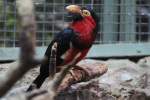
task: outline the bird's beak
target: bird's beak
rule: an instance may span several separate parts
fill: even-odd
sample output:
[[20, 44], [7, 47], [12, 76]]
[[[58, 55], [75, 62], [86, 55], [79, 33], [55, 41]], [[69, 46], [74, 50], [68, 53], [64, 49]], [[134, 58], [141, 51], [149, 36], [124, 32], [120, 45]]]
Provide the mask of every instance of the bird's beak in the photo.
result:
[[70, 13], [79, 13], [80, 15], [81, 11], [81, 7], [77, 5], [70, 5], [66, 7], [66, 11]]
[[65, 20], [68, 22], [77, 21], [82, 19], [83, 18], [81, 12], [81, 7], [77, 5], [70, 5], [65, 8], [67, 12], [66, 17], [65, 15]]

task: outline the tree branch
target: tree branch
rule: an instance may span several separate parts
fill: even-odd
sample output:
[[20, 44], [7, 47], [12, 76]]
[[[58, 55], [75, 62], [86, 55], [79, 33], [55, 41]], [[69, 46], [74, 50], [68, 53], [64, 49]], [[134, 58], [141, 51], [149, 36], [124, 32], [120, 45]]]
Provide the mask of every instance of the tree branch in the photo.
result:
[[72, 62], [66, 65], [60, 67], [63, 68], [60, 72], [55, 74], [54, 78], [51, 80], [50, 79], [49, 85], [48, 92], [51, 97], [50, 100], [54, 100], [54, 97], [57, 95], [58, 91], [57, 91], [59, 87], [62, 82], [62, 81], [65, 77], [67, 73], [71, 68], [75, 66], [77, 58], [80, 56], [80, 53], [78, 53]]
[[18, 12], [20, 17], [20, 21], [19, 21], [21, 26], [20, 39], [20, 47], [21, 45], [20, 54], [20, 58], [15, 64], [11, 65], [9, 71], [4, 75], [0, 78], [0, 97], [1, 97], [5, 94], [6, 94], [8, 90], [10, 90], [12, 86], [16, 83], [16, 81], [20, 79], [26, 72], [40, 63], [42, 62], [38, 60], [37, 61], [34, 57], [35, 53], [35, 38], [36, 28], [34, 14], [34, 10], [32, 0], [17, 0], [17, 4]]

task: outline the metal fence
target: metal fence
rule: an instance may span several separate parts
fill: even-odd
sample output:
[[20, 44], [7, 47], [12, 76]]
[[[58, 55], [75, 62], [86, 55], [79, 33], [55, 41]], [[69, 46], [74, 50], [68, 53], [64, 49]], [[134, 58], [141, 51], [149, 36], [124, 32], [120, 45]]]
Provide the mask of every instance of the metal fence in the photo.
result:
[[[96, 11], [99, 16], [100, 20], [100, 31], [97, 37], [96, 43], [116, 43], [123, 42], [127, 43], [144, 42], [148, 42], [150, 39], [150, 1], [148, 0], [35, 0], [35, 5], [37, 25], [37, 45], [39, 46], [43, 46], [48, 45], [48, 44], [53, 36], [53, 34], [57, 33], [59, 31], [63, 28], [65, 24], [64, 19], [64, 15], [65, 13], [64, 8], [66, 5], [73, 4], [77, 4], [83, 6], [90, 6]], [[0, 47], [14, 47], [18, 46], [18, 33], [16, 3], [15, 1], [11, 0], [3, 0], [1, 1], [0, 2]]]
[[[94, 2], [98, 4], [96, 4], [94, 5], [97, 10], [99, 10], [99, 4], [99, 0], [93, 0], [95, 1], [87, 0], [35, 0], [35, 7], [36, 13], [35, 11], [36, 16], [37, 30], [37, 45], [40, 46], [44, 46], [49, 44], [51, 39], [55, 33], [56, 33], [63, 29], [65, 24], [64, 20], [64, 16], [65, 12], [64, 10], [65, 6], [71, 4], [76, 3], [80, 5], [89, 6], [87, 5], [94, 6], [90, 4]], [[0, 1], [0, 47], [17, 47], [18, 45], [18, 28], [17, 17], [16, 2], [11, 0], [2, 0], [4, 1]], [[97, 11], [99, 12], [101, 11]]]
[[[37, 28], [37, 40], [36, 42], [39, 47], [47, 46], [50, 42], [53, 35], [63, 29], [65, 25], [65, 23], [64, 19], [65, 13], [64, 9], [66, 5], [73, 4], [77, 4], [83, 6], [89, 6], [93, 8], [95, 10], [99, 17], [100, 21], [100, 30], [97, 36], [97, 38], [95, 42], [97, 44], [104, 44], [135, 43], [148, 43], [150, 40], [150, 0], [34, 0]], [[18, 37], [18, 28], [19, 26], [17, 22], [17, 15], [16, 4], [15, 0], [0, 0], [0, 47], [17, 47], [19, 46]]]

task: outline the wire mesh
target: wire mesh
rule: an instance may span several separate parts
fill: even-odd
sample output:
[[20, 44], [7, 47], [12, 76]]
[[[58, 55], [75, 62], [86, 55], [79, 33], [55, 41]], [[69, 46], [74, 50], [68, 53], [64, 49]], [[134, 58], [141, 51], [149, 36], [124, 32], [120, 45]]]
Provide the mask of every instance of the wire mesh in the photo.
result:
[[[95, 44], [96, 43], [100, 44], [102, 43], [106, 44], [111, 43], [130, 43], [145, 42], [149, 42], [150, 40], [150, 1], [148, 0], [34, 0], [37, 27], [37, 45], [40, 46], [47, 46], [50, 42], [55, 33], [56, 33], [63, 29], [65, 25], [64, 16], [65, 16], [65, 12], [64, 8], [66, 5], [73, 4], [77, 4], [83, 6], [89, 6], [95, 10], [98, 15], [100, 20], [99, 24], [100, 26], [100, 30], [96, 38]], [[1, 0], [0, 3], [0, 47], [15, 47], [19, 46], [18, 39], [18, 28], [17, 17], [16, 2], [13, 0]]]

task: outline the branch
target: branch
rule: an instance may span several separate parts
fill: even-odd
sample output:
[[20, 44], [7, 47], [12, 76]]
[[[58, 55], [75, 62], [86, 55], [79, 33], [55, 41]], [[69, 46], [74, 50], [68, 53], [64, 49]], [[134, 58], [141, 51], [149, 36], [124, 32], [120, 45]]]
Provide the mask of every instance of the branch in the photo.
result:
[[[80, 53], [78, 54], [77, 55], [71, 63], [60, 67], [64, 68], [59, 72], [60, 73], [55, 74], [52, 80], [50, 80], [49, 84], [48, 91], [43, 91], [45, 92], [41, 91], [37, 91], [36, 89], [34, 93], [34, 91], [30, 93], [32, 94], [30, 95], [28, 95], [26, 99], [29, 100], [27, 99], [32, 100], [54, 100], [54, 99], [57, 95], [58, 94], [57, 90], [59, 87], [62, 81], [65, 77], [70, 68], [74, 67], [76, 63], [77, 58], [80, 56]], [[56, 45], [53, 45], [54, 48]], [[55, 49], [57, 48], [53, 49], [53, 50], [57, 50]], [[50, 63], [54, 63], [56, 62], [52, 62]], [[51, 67], [56, 67], [54, 66], [53, 66]], [[50, 78], [52, 78], [51, 75]], [[55, 55], [55, 53], [53, 54]], [[55, 57], [57, 56], [53, 56]]]
[[56, 72], [56, 62], [57, 48], [57, 42], [55, 42], [52, 47], [51, 52], [50, 58], [49, 69], [49, 77], [51, 80], [54, 76]]
[[83, 60], [73, 68], [70, 70], [68, 72], [64, 79], [61, 83], [58, 89], [59, 92], [63, 91], [67, 89], [73, 84], [79, 83], [82, 82], [91, 81], [89, 80], [94, 79], [101, 76], [107, 72], [108, 68], [106, 64], [98, 61], [93, 60], [92, 63], [88, 63], [90, 62], [87, 60]]
[[20, 58], [17, 62], [10, 66], [10, 68], [8, 72], [0, 78], [0, 97], [1, 97], [5, 94], [6, 94], [8, 90], [10, 90], [12, 86], [16, 83], [16, 81], [20, 79], [26, 72], [40, 63], [41, 63], [41, 61], [34, 58], [35, 52], [35, 37], [36, 29], [33, 6], [32, 0], [17, 0], [17, 4], [18, 12], [20, 17], [20, 21], [19, 21], [21, 25], [20, 42], [21, 49], [20, 50]]
[[52, 79], [49, 83], [49, 87], [48, 92], [50, 96], [50, 100], [54, 100], [55, 95], [56, 96], [58, 92], [57, 91], [59, 87], [62, 82], [62, 81], [65, 77], [67, 73], [71, 68], [75, 66], [77, 58], [80, 56], [80, 53], [78, 53], [72, 62], [66, 65], [60, 67], [63, 68], [59, 73], [56, 73], [53, 79], [53, 81]]
[[58, 88], [64, 78], [69, 70], [73, 67], [75, 66], [77, 59], [80, 55], [80, 53], [78, 53], [72, 62], [68, 64], [61, 67], [59, 68], [63, 68], [60, 72], [56, 74], [53, 80], [53, 85], [52, 90], [57, 91]]

